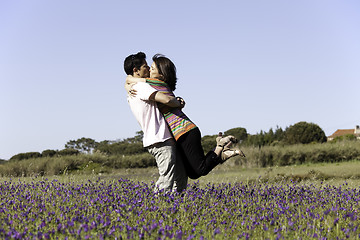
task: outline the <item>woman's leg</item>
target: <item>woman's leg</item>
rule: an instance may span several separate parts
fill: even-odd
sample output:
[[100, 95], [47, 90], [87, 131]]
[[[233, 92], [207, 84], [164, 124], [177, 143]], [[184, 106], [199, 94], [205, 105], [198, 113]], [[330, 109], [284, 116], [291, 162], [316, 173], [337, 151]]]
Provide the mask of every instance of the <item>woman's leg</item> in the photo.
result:
[[201, 142], [201, 134], [199, 129], [195, 128], [179, 138], [177, 142], [177, 150], [182, 152], [184, 164], [187, 174], [190, 178], [195, 179], [199, 178], [199, 177], [207, 175], [210, 171], [220, 163], [220, 159], [218, 155], [213, 151], [209, 151], [205, 157]]
[[186, 189], [188, 181], [188, 177], [184, 167], [183, 158], [181, 153], [177, 150], [176, 151], [176, 159], [174, 175], [174, 180], [173, 191], [181, 192], [182, 191]]

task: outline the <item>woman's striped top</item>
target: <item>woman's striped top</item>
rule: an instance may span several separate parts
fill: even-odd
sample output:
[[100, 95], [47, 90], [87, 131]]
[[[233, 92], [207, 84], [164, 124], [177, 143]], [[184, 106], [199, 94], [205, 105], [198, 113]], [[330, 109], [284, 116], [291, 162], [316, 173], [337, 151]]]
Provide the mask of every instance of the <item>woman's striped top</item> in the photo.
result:
[[[179, 108], [173, 108], [160, 103], [157, 103], [160, 111], [164, 116], [165, 119], [168, 124], [171, 131], [176, 141], [184, 134], [193, 129], [197, 127]], [[175, 96], [168, 86], [165, 82], [157, 79], [146, 79], [147, 83], [158, 91], [171, 96]]]

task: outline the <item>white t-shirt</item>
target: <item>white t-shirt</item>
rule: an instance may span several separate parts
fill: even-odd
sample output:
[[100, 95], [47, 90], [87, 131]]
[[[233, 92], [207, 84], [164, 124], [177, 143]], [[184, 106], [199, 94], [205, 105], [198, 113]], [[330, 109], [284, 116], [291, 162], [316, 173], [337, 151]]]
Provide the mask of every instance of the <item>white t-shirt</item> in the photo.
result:
[[156, 143], [163, 142], [173, 137], [172, 136], [168, 128], [168, 126], [163, 116], [160, 112], [155, 101], [149, 100], [150, 96], [158, 90], [152, 88], [148, 83], [140, 82], [135, 84], [132, 88], [137, 91], [137, 96], [133, 97], [129, 95], [127, 97], [128, 102], [133, 113], [140, 125], [144, 134], [143, 137], [143, 146], [146, 147]]

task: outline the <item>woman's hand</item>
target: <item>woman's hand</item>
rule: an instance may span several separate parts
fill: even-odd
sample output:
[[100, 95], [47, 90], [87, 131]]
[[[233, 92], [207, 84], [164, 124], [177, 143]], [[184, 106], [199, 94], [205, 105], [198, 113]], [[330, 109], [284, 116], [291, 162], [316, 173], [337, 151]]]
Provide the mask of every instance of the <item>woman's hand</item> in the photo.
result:
[[185, 102], [183, 98], [181, 97], [176, 97], [176, 99], [180, 104], [180, 108], [179, 106], [180, 109], [184, 108], [185, 104]]
[[138, 82], [146, 82], [146, 79], [144, 78], [138, 78], [134, 77], [131, 75], [127, 75], [126, 79], [126, 83], [130, 84], [134, 84]]
[[132, 86], [139, 82], [146, 82], [146, 79], [144, 78], [138, 78], [134, 77], [131, 75], [127, 75], [125, 83], [125, 88], [127, 92], [130, 96], [135, 97], [137, 95], [137, 91], [131, 87], [134, 87]]
[[135, 97], [137, 92], [136, 90], [132, 88], [134, 84], [132, 83], [125, 83], [125, 86], [124, 86], [127, 92], [130, 96]]

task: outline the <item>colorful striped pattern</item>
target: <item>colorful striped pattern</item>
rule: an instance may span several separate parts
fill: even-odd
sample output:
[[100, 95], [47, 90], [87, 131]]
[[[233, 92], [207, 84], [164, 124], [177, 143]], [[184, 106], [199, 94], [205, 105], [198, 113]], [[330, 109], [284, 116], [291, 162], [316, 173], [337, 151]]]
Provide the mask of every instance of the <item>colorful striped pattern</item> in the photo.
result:
[[[158, 103], [159, 110], [163, 114], [165, 119], [168, 124], [171, 131], [173, 135], [175, 140], [177, 140], [184, 134], [193, 129], [197, 127], [180, 109], [176, 108], [172, 108], [160, 103]], [[171, 90], [168, 87], [166, 83], [160, 80], [156, 79], [146, 79], [146, 82], [158, 91], [171, 96], [175, 96]]]

